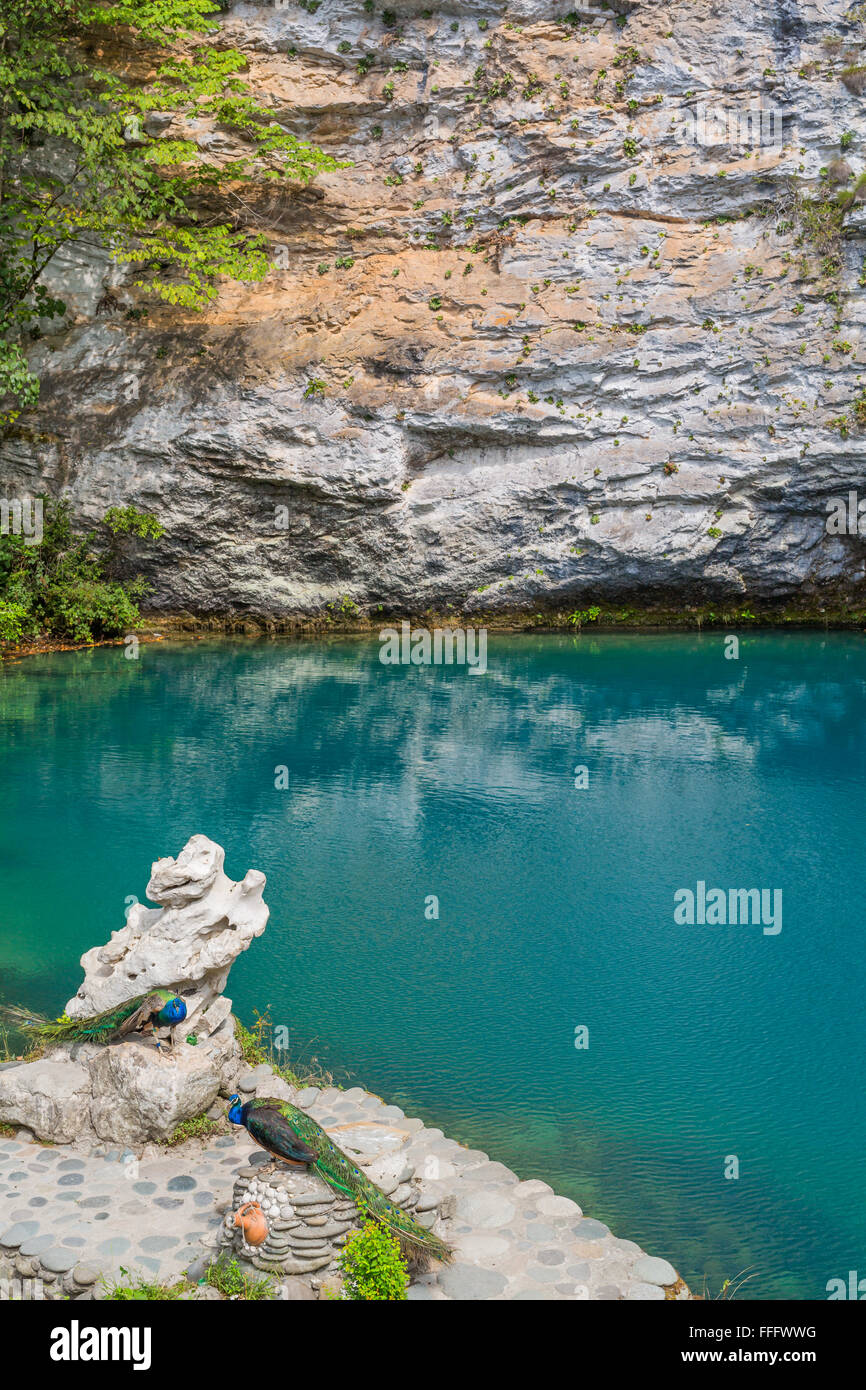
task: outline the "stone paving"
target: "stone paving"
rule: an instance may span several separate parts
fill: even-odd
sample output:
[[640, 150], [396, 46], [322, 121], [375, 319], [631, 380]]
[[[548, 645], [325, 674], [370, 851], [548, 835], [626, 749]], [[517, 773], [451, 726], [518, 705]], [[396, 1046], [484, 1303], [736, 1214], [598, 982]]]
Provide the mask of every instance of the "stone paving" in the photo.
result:
[[[393, 1201], [410, 1199], [419, 1220], [435, 1226], [455, 1247], [454, 1263], [420, 1276], [409, 1289], [410, 1300], [651, 1299], [689, 1296], [671, 1264], [646, 1255], [633, 1241], [615, 1238], [605, 1225], [583, 1215], [578, 1205], [539, 1181], [524, 1181], [482, 1152], [469, 1150], [360, 1088], [292, 1091], [266, 1068], [256, 1068], [240, 1080], [242, 1093], [277, 1094], [307, 1109], [341, 1147], [354, 1152]], [[78, 1296], [99, 1296], [102, 1280], [175, 1282], [190, 1266], [196, 1279], [219, 1248], [238, 1172], [272, 1161], [238, 1128], [228, 1134], [166, 1150], [149, 1145], [141, 1154], [98, 1146], [41, 1146], [21, 1137], [0, 1141], [0, 1274], [44, 1279], [47, 1289]], [[303, 1293], [310, 1297], [323, 1280], [311, 1277]]]

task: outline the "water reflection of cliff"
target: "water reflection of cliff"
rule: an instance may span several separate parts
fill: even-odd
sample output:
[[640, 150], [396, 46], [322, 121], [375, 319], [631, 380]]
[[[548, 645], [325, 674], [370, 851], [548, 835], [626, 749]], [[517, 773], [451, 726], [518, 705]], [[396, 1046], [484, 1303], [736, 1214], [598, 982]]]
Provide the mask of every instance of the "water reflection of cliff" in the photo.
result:
[[0, 668], [0, 762], [14, 753], [20, 739], [84, 738], [81, 794], [105, 794], [118, 782], [137, 797], [165, 797], [178, 782], [219, 777], [229, 794], [234, 774], [241, 776], [248, 798], [251, 764], [260, 770], [260, 796], [272, 806], [274, 767], [289, 766], [294, 814], [305, 815], [329, 781], [338, 776], [346, 789], [407, 824], [415, 818], [425, 786], [451, 784], [471, 798], [474, 788], [505, 802], [531, 800], [560, 761], [564, 774], [576, 754], [615, 769], [655, 766], [669, 771], [721, 760], [746, 769], [762, 758], [784, 763], [807, 744], [813, 761], [831, 744], [838, 759], [840, 734], [854, 756], [860, 752], [856, 732], [866, 701], [866, 664], [859, 638], [763, 634], [742, 641], [740, 661], [725, 661], [722, 637], [491, 638], [488, 675], [470, 677], [464, 668], [383, 667], [376, 642], [202, 642], [143, 648], [140, 661], [126, 661], [120, 647], [38, 658]]

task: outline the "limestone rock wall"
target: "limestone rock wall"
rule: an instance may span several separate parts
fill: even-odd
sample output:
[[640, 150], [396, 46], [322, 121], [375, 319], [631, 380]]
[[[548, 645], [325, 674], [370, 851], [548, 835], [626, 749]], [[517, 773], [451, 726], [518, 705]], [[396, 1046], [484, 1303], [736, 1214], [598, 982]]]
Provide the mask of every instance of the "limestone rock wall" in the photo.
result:
[[[747, 8], [712, 0], [613, 0], [609, 8], [554, 0], [395, 2], [395, 11], [358, 0], [229, 4], [222, 19], [226, 38], [246, 52], [256, 91], [288, 129], [354, 165], [258, 207], [272, 250], [272, 272], [257, 286], [228, 285], [203, 316], [151, 305], [145, 319], [129, 277], [98, 255], [56, 267], [55, 281], [71, 307], [66, 325], [33, 347], [44, 377], [42, 402], [2, 444], [2, 477], [8, 491], [64, 490], [92, 523], [113, 503], [131, 502], [154, 511], [168, 529], [164, 540], [140, 551], [156, 611], [283, 615], [445, 605], [486, 612], [640, 595], [857, 596], [866, 588], [860, 537], [826, 533], [827, 500], [863, 486], [864, 439], [856, 408], [866, 373], [864, 274], [866, 30], [861, 7], [842, 0], [758, 0]], [[231, 152], [226, 133], [202, 127], [193, 133], [213, 150]], [[849, 192], [843, 218], [832, 210], [839, 190]]]

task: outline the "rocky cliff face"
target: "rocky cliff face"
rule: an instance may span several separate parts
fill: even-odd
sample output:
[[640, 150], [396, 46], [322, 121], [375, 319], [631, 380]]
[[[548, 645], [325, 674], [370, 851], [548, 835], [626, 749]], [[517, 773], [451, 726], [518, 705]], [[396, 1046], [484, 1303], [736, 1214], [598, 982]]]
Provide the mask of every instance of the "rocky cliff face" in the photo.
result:
[[[746, 8], [715, 0], [612, 0], [611, 7], [551, 0], [395, 2], [396, 12], [359, 0], [230, 5], [222, 18], [227, 39], [245, 51], [258, 92], [288, 129], [354, 164], [258, 209], [272, 247], [273, 269], [260, 285], [229, 285], [205, 316], [152, 305], [143, 319], [128, 277], [99, 256], [58, 267], [56, 282], [72, 309], [65, 327], [33, 348], [44, 377], [42, 403], [2, 445], [5, 492], [66, 491], [83, 517], [95, 521], [110, 504], [131, 502], [157, 513], [168, 534], [143, 557], [157, 611], [283, 615], [436, 606], [484, 613], [630, 598], [854, 598], [866, 588], [862, 540], [826, 530], [828, 499], [864, 492], [864, 299], [866, 10], [843, 0], [760, 0]], [[230, 149], [222, 132], [201, 127], [199, 139]]]

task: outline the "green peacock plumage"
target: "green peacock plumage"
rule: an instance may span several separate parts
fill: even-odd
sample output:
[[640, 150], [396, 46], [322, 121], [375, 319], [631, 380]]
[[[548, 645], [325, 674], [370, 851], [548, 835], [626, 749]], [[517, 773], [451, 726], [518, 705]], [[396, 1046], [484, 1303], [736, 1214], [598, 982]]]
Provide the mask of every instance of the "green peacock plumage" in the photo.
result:
[[309, 1163], [332, 1189], [353, 1199], [370, 1217], [386, 1226], [398, 1239], [404, 1256], [415, 1269], [422, 1267], [432, 1258], [446, 1263], [453, 1257], [450, 1246], [391, 1201], [329, 1137], [325, 1131], [304, 1111], [283, 1100], [262, 1098], [253, 1100], [238, 1108], [240, 1121], [260, 1146], [284, 1161]]
[[80, 1042], [93, 1042], [106, 1043], [128, 1035], [149, 1024], [153, 1026], [168, 1026], [183, 1021], [186, 1015], [186, 1006], [173, 990], [157, 988], [144, 995], [138, 996], [114, 1008], [89, 1018], [71, 1019], [65, 1016], [55, 1021], [28, 1023], [24, 1027], [40, 1041], [49, 1044], [66, 1044]]

